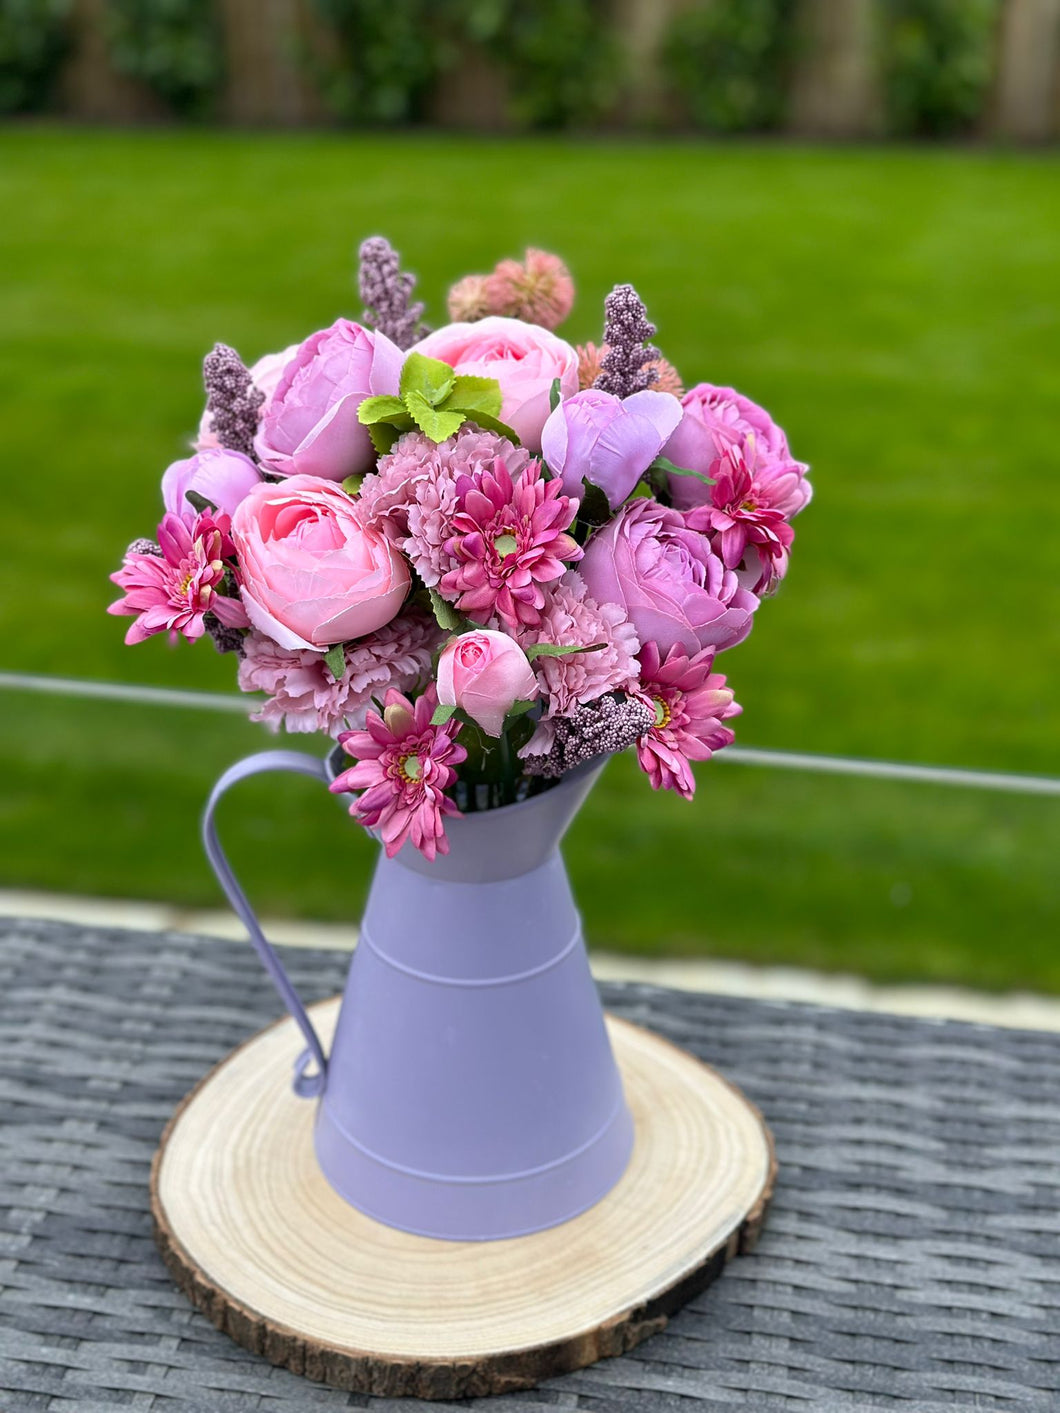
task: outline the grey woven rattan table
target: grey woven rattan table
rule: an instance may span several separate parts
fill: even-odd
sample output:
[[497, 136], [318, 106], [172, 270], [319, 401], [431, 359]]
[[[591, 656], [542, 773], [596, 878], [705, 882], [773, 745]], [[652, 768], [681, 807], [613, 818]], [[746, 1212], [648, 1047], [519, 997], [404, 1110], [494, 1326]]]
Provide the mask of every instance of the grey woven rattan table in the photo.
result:
[[[604, 998], [612, 1011], [659, 1031], [727, 1073], [762, 1107], [777, 1139], [780, 1178], [770, 1219], [756, 1254], [731, 1264], [723, 1278], [635, 1351], [525, 1393], [479, 1401], [499, 1413], [570, 1409], [679, 1413], [683, 1410], [839, 1410], [1060, 1409], [1060, 1036], [608, 985]], [[246, 946], [180, 936], [97, 930], [0, 919], [0, 1410], [85, 1410], [196, 1408], [218, 1413], [263, 1410], [458, 1407], [382, 1400], [328, 1389], [266, 1364], [228, 1341], [177, 1294], [153, 1247], [147, 1197], [148, 1167], [163, 1126], [180, 1097], [225, 1053], [278, 1014], [278, 1003]], [[293, 980], [314, 1000], [339, 990], [346, 960], [336, 953], [287, 952]]]

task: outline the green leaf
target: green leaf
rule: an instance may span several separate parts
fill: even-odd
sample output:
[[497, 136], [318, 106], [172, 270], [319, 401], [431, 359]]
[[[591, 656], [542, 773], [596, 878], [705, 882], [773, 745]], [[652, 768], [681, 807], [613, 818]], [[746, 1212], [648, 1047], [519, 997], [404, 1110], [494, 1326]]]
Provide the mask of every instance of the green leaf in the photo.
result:
[[341, 680], [345, 672], [346, 662], [344, 645], [340, 643], [329, 648], [325, 656], [325, 662], [333, 678], [337, 682]]
[[361, 401], [358, 407], [358, 420], [361, 424], [370, 425], [381, 422], [389, 422], [407, 416], [405, 407], [401, 399], [395, 396], [382, 395], [380, 396], [370, 396]]
[[602, 643], [587, 646], [573, 645], [563, 645], [544, 643], [535, 643], [525, 649], [526, 657], [531, 661], [539, 657], [558, 657], [581, 653], [593, 652], [603, 650], [608, 644]]
[[537, 704], [537, 699], [519, 699], [513, 703], [507, 714], [509, 716], [522, 716]]
[[551, 382], [549, 398], [550, 411], [554, 411], [561, 401], [561, 383], [558, 377]]
[[651, 464], [648, 470], [661, 472], [667, 475], [674, 475], [695, 478], [708, 485], [712, 485], [716, 483], [714, 479], [691, 469], [677, 466], [664, 456], [659, 455]]
[[211, 512], [217, 512], [217, 506], [212, 502], [198, 492], [193, 490], [189, 490], [184, 493], [186, 499], [198, 513]]
[[357, 497], [364, 479], [364, 473], [359, 473], [345, 478], [341, 484], [344, 491], [351, 497]]
[[377, 455], [382, 456], [387, 454], [402, 434], [402, 429], [386, 423], [379, 423], [368, 426], [369, 435]]
[[450, 395], [448, 407], [466, 411], [470, 417], [472, 412], [480, 412], [495, 418], [500, 414], [503, 398], [499, 382], [491, 378], [465, 375], [455, 377]]
[[[516, 446], [520, 445], [520, 438], [514, 429], [492, 416], [480, 410], [471, 409], [466, 412], [467, 420], [473, 422], [483, 430], [491, 430], [507, 438]], [[446, 411], [454, 410], [463, 413], [463, 409], [447, 406]]]
[[443, 598], [436, 588], [432, 587], [428, 590], [432, 610], [439, 627], [450, 632], [459, 631], [464, 627], [466, 620], [450, 603]]
[[578, 519], [597, 527], [607, 522], [612, 516], [610, 504], [606, 495], [600, 488], [583, 479], [583, 491], [578, 512]]
[[439, 703], [436, 707], [431, 719], [431, 725], [442, 725], [449, 721], [457, 711], [456, 704], [452, 705]]
[[439, 360], [433, 359], [413, 351], [407, 355], [401, 370], [399, 385], [400, 398], [411, 411], [409, 404], [410, 393], [418, 393], [431, 407], [436, 407], [448, 397], [454, 386], [455, 374], [450, 366]]
[[439, 410], [432, 405], [422, 393], [414, 390], [406, 395], [405, 402], [408, 412], [419, 429], [436, 443], [441, 443], [456, 432], [466, 419], [465, 415], [462, 411]]

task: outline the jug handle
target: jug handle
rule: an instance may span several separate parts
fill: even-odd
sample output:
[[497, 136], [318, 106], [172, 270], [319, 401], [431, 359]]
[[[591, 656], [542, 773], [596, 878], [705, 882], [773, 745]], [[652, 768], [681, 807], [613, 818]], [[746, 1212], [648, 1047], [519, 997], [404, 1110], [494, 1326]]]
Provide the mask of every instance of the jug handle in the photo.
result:
[[[212, 868], [231, 906], [245, 926], [260, 960], [308, 1046], [295, 1063], [293, 1089], [301, 1097], [315, 1097], [324, 1091], [327, 1067], [322, 1045], [305, 1008], [275, 951], [264, 935], [257, 918], [231, 867], [219, 841], [215, 818], [217, 804], [232, 786], [254, 775], [276, 771], [297, 773], [314, 777], [328, 784], [326, 762], [302, 752], [283, 750], [272, 750], [254, 754], [229, 767], [217, 780], [205, 808], [202, 829], [205, 852]], [[311, 1060], [316, 1064], [315, 1072], [305, 1073]]]

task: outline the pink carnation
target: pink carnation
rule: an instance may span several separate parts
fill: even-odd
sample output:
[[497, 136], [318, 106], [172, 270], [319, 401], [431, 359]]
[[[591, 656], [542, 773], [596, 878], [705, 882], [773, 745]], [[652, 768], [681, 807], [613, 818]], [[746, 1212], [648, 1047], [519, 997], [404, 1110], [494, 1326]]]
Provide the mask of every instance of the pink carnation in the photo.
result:
[[492, 467], [499, 457], [515, 481], [529, 464], [529, 453], [498, 434], [467, 424], [440, 445], [418, 431], [406, 433], [380, 461], [377, 473], [364, 477], [358, 502], [368, 522], [388, 535], [392, 542], [407, 555], [426, 585], [436, 587], [444, 575], [456, 567], [456, 561], [444, 548], [452, 534], [451, 521], [458, 507], [457, 482], [461, 476], [473, 476]]
[[282, 723], [288, 732], [325, 732], [333, 736], [343, 729], [363, 726], [372, 697], [381, 696], [390, 688], [409, 691], [430, 675], [432, 653], [442, 637], [432, 617], [415, 609], [396, 618], [382, 628], [346, 646], [344, 674], [338, 681], [333, 678], [321, 652], [285, 649], [263, 634], [253, 630], [244, 641], [238, 679], [242, 691], [265, 691], [270, 697], [252, 717], [278, 731]]
[[615, 604], [597, 604], [589, 595], [583, 577], [573, 569], [548, 591], [538, 627], [516, 633], [523, 650], [535, 643], [590, 647], [602, 643], [606, 645], [602, 650], [554, 657], [539, 657], [533, 662], [543, 693], [547, 698], [546, 717], [570, 716], [578, 708], [612, 691], [632, 691], [640, 676], [636, 657], [640, 644], [635, 630], [621, 607]]

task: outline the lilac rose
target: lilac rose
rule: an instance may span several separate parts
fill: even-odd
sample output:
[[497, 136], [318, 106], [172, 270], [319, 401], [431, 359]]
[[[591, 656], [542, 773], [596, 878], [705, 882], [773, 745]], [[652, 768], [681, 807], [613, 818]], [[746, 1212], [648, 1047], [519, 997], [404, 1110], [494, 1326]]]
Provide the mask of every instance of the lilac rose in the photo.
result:
[[[714, 475], [711, 469], [733, 446], [745, 451], [750, 436], [754, 438], [754, 457], [762, 467], [776, 461], [791, 462], [786, 435], [763, 408], [731, 388], [700, 383], [688, 391], [681, 400], [683, 414], [680, 423], [664, 449], [664, 455], [675, 465], [707, 475]], [[670, 489], [674, 505], [681, 510], [710, 501], [710, 487], [693, 477], [671, 476]]]
[[707, 646], [722, 650], [742, 641], [751, 630], [752, 617], [759, 601], [715, 555], [706, 536], [687, 527], [682, 514], [646, 497], [631, 502], [589, 539], [579, 570], [593, 598], [601, 604], [617, 604], [624, 608], [643, 643], [655, 643], [663, 656], [678, 643], [690, 657]]
[[682, 417], [681, 403], [671, 394], [648, 389], [624, 398], [590, 387], [559, 403], [546, 422], [541, 436], [542, 454], [552, 473], [562, 479], [565, 493], [578, 498], [583, 494], [583, 478], [604, 492], [613, 510], [625, 501], [676, 428]]
[[254, 445], [264, 468], [280, 476], [307, 474], [334, 481], [368, 470], [374, 459], [368, 429], [357, 421], [358, 406], [368, 395], [397, 394], [404, 355], [383, 333], [370, 331], [348, 320], [339, 319], [329, 328], [309, 336], [284, 368], [279, 382], [263, 408]]
[[221, 511], [231, 516], [244, 498], [262, 479], [253, 461], [242, 453], [217, 447], [200, 451], [191, 457], [174, 462], [166, 470], [162, 479], [162, 494], [166, 511], [179, 516], [191, 529], [198, 513], [187, 498], [187, 491], [193, 491]]

